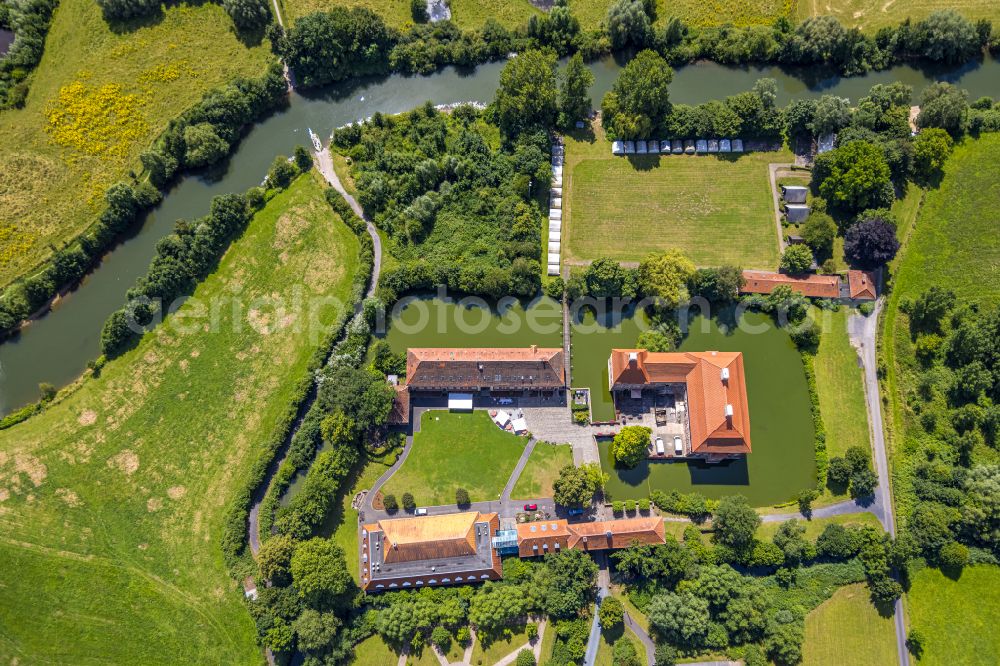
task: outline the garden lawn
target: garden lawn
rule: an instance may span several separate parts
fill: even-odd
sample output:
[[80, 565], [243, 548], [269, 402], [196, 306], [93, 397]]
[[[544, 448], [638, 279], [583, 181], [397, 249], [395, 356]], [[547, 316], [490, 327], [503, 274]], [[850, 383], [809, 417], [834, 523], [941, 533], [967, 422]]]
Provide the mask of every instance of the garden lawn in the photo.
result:
[[525, 440], [500, 430], [484, 410], [471, 413], [452, 413], [436, 409], [422, 415], [420, 432], [414, 435], [413, 447], [406, 461], [381, 490], [385, 494], [394, 494], [400, 502], [404, 493], [411, 492], [418, 506], [454, 504], [457, 488], [466, 488], [472, 502], [497, 500], [524, 448]]
[[573, 465], [573, 456], [572, 447], [568, 445], [555, 445], [539, 442], [535, 447], [526, 465], [513, 489], [511, 497], [515, 499], [533, 499], [553, 496], [553, 483], [558, 477], [560, 470], [567, 465]]
[[[807, 520], [800, 518], [798, 522], [806, 528], [804, 536], [813, 542], [823, 531], [828, 524], [838, 524], [844, 526], [860, 527], [869, 526], [882, 529], [878, 519], [874, 514], [867, 512], [854, 514], [848, 514]], [[781, 526], [782, 522], [764, 522], [758, 527], [757, 538], [763, 540], [771, 540]]]
[[595, 662], [595, 666], [613, 666], [614, 662], [613, 657], [613, 646], [617, 641], [622, 640], [631, 642], [636, 651], [636, 655], [640, 663], [645, 662], [645, 651], [642, 644], [634, 633], [627, 629], [622, 628], [612, 634], [602, 630]]
[[831, 598], [824, 602], [806, 616], [802, 666], [822, 666], [833, 664], [840, 666], [866, 666], [876, 664], [891, 664], [896, 662], [895, 630], [892, 617], [881, 616], [871, 602], [867, 587], [863, 584], [853, 584], [838, 589]]
[[[25, 109], [0, 112], [0, 260], [0, 287], [31, 270], [52, 253], [52, 245], [58, 247], [87, 228], [103, 210], [105, 188], [141, 168], [138, 157], [175, 116], [201, 99], [204, 93], [237, 76], [260, 76], [271, 57], [266, 44], [247, 49], [235, 36], [230, 18], [219, 4], [179, 5], [166, 9], [161, 18], [130, 30], [108, 28], [95, 0], [62, 0], [55, 12], [43, 59], [33, 76]], [[53, 110], [66, 111], [74, 122], [50, 127], [47, 114]]]
[[596, 137], [579, 131], [566, 139], [564, 218], [566, 225], [564, 259], [571, 263], [589, 262], [605, 255], [624, 262], [637, 262], [648, 253], [680, 248], [699, 266], [732, 264], [747, 268], [774, 270], [779, 260], [777, 233], [767, 167], [768, 163], [792, 161], [788, 151], [721, 156], [636, 156], [628, 159], [614, 156], [601, 128], [595, 123]]
[[[0, 434], [0, 624], [0, 662], [9, 663], [135, 664], [198, 663], [259, 664], [262, 659], [240, 587], [228, 576], [220, 546], [227, 507], [286, 411], [317, 344], [295, 314], [278, 319], [260, 299], [323, 296], [347, 299], [357, 262], [357, 238], [330, 210], [315, 179], [305, 175], [267, 205], [188, 301], [134, 349], [106, 365], [98, 378], [87, 378], [48, 410]], [[195, 318], [199, 304], [227, 303], [238, 290], [244, 309], [237, 321], [229, 304], [219, 308], [218, 326], [208, 332]]]
[[[863, 381], [863, 374], [858, 362], [857, 354], [848, 337], [847, 320], [851, 310], [842, 306], [837, 312], [815, 309], [812, 313], [821, 318], [822, 330], [819, 348], [813, 362], [821, 413], [826, 433], [826, 447], [828, 457], [843, 456], [847, 448], [858, 445], [870, 451], [871, 446]], [[827, 487], [823, 494], [835, 497]]]
[[380, 636], [376, 634], [358, 644], [355, 648], [355, 655], [352, 663], [367, 666], [397, 666], [399, 658], [397, 654], [384, 642]]
[[[486, 648], [478, 638], [473, 648], [471, 663], [476, 664], [492, 665], [513, 652], [518, 651], [529, 643], [525, 625], [510, 626], [512, 634], [509, 638], [502, 635], [493, 638]], [[547, 627], [546, 633], [553, 628]]]
[[910, 626], [918, 629], [924, 639], [924, 654], [918, 663], [933, 666], [959, 664], [966, 666], [994, 664], [1000, 651], [1000, 633], [995, 629], [996, 620], [1000, 615], [1000, 596], [996, 592], [1000, 587], [1000, 567], [982, 565], [964, 568], [958, 581], [948, 578], [937, 569], [927, 567], [914, 575], [907, 599]]
[[895, 25], [907, 18], [917, 20], [925, 18], [932, 12], [952, 8], [971, 20], [986, 18], [995, 21], [1000, 20], [1000, 6], [993, 0], [897, 0], [891, 3], [880, 0], [798, 0], [798, 18], [803, 19], [810, 16], [823, 15], [833, 15], [847, 27], [858, 27], [866, 32], [873, 33], [879, 28], [890, 25]]

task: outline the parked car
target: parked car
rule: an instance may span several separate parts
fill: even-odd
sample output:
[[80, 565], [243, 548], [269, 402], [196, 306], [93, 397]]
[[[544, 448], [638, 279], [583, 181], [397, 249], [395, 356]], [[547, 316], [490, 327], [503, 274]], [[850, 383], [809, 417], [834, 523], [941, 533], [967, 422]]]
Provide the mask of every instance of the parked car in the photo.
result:
[[427, 514], [427, 509], [425, 508], [417, 508], [415, 511], [415, 515], [420, 516], [426, 516]]
[[538, 507], [536, 503], [533, 503], [529, 504], [525, 504], [524, 506], [524, 510], [527, 511], [536, 511]]
[[676, 455], [682, 455], [684, 451], [683, 446], [682, 437], [674, 435], [674, 446]]
[[655, 448], [656, 454], [661, 456], [665, 454], [665, 446], [661, 437], [657, 437], [655, 441]]

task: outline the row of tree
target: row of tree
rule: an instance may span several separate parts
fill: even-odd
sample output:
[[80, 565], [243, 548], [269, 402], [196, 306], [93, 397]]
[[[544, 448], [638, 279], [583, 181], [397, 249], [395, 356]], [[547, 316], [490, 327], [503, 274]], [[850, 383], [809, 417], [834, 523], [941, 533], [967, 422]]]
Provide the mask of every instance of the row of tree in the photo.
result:
[[[270, 4], [267, 0], [221, 0], [221, 3], [231, 18], [238, 31], [248, 33], [261, 32], [272, 20]], [[140, 19], [158, 15], [163, 11], [164, 0], [96, 0], [106, 21], [114, 23], [127, 25]]]
[[40, 61], [43, 53], [45, 40], [58, 0], [11, 0], [0, 3], [0, 27], [15, 32], [15, 38], [9, 49], [0, 59], [0, 110], [10, 108], [21, 108], [26, 101], [29, 84], [28, 77]]

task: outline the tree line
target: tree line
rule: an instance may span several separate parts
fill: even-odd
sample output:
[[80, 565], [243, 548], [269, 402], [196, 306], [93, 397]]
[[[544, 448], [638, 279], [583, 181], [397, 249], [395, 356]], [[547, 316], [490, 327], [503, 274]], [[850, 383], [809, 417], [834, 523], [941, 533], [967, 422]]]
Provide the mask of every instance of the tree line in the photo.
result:
[[21, 108], [25, 104], [29, 87], [29, 76], [40, 61], [43, 53], [45, 40], [58, 0], [6, 0], [0, 3], [0, 28], [5, 28], [15, 33], [15, 38], [8, 51], [0, 59], [0, 110], [10, 108]]

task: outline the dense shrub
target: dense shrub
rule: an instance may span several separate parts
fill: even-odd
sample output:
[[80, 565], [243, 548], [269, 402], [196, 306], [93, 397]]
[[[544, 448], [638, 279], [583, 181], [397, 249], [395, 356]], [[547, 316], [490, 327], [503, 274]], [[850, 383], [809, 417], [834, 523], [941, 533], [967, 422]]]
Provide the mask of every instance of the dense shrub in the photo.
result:
[[28, 92], [28, 76], [41, 59], [46, 35], [50, 25], [52, 14], [59, 0], [21, 0], [17, 2], [11, 2], [0, 7], [0, 26], [9, 27], [15, 34], [15, 39], [7, 52], [0, 60], [0, 109], [23, 106]]

